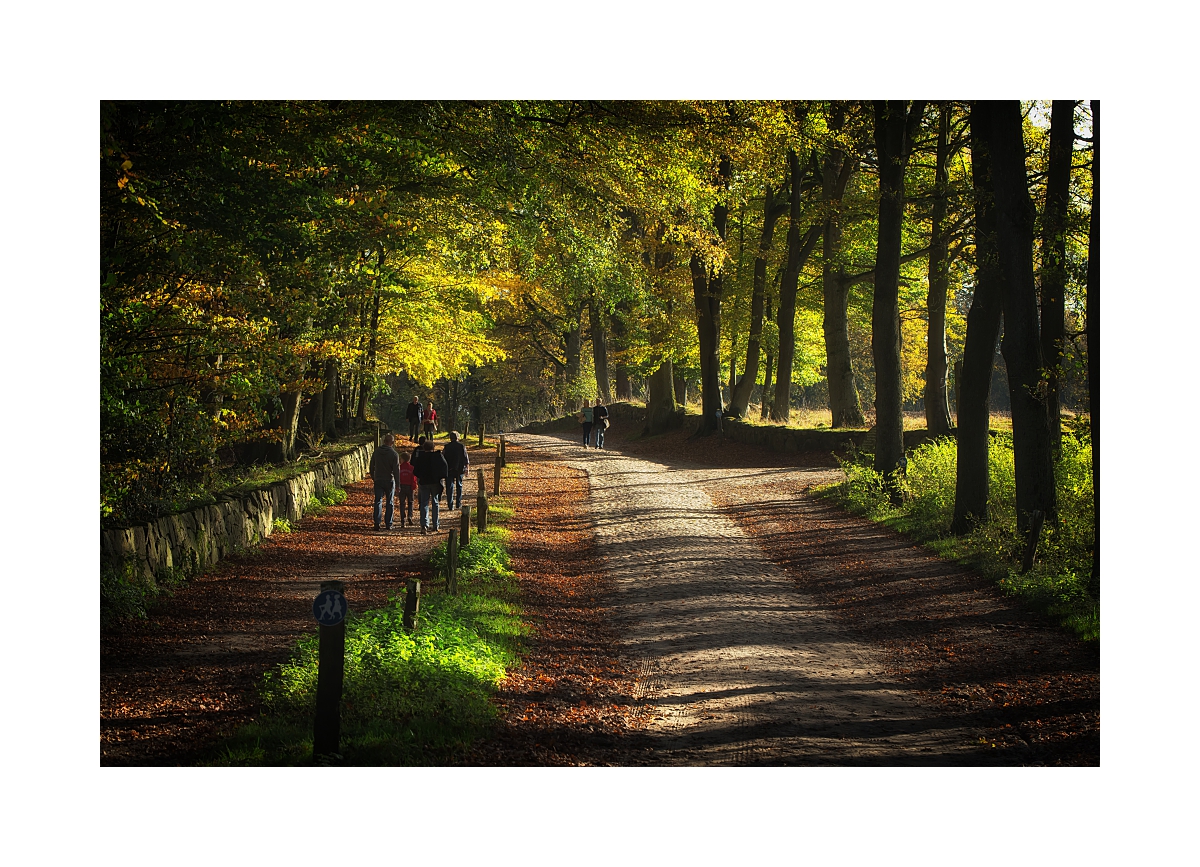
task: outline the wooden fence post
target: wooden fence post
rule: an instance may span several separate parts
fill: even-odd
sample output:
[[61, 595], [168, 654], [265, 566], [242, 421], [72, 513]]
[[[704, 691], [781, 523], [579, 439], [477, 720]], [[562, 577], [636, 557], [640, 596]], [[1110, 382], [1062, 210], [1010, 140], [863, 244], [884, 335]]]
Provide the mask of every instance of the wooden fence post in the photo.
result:
[[500, 492], [501, 458], [502, 457], [498, 446], [497, 449], [494, 467], [493, 490], [493, 496], [498, 496]]
[[471, 506], [463, 504], [460, 515], [460, 541], [461, 547], [468, 547], [470, 543], [471, 513]]
[[419, 601], [421, 589], [420, 579], [410, 578], [407, 581], [407, 590], [404, 607], [402, 623], [405, 630], [412, 631], [416, 628], [419, 609]]
[[457, 592], [457, 571], [458, 549], [458, 529], [450, 528], [447, 546], [447, 592], [454, 596]]

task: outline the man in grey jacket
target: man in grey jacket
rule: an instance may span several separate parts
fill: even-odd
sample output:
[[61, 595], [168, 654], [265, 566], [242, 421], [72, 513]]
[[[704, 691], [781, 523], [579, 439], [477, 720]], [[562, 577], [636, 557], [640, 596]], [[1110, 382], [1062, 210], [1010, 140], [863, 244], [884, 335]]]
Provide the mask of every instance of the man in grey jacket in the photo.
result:
[[[384, 438], [382, 444], [373, 452], [369, 467], [374, 486], [374, 530], [381, 530], [381, 517], [385, 518], [386, 528], [391, 531], [393, 522], [394, 503], [393, 498], [396, 488], [399, 483], [399, 457], [393, 447], [396, 438], [389, 432]], [[381, 513], [386, 499], [386, 515]]]

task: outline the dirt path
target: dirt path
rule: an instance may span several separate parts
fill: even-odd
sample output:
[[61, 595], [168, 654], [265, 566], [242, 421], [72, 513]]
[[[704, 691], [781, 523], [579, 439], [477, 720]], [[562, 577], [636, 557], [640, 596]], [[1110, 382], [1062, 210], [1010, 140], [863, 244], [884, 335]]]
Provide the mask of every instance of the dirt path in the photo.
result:
[[657, 708], [651, 732], [657, 736], [654, 748], [660, 764], [918, 763], [959, 764], [978, 748], [979, 734], [964, 726], [947, 726], [902, 687], [885, 676], [883, 661], [872, 647], [855, 639], [814, 600], [797, 591], [793, 580], [735, 523], [723, 515], [703, 488], [709, 484], [732, 484], [769, 494], [784, 481], [828, 481], [836, 471], [774, 468], [733, 476], [725, 469], [673, 469], [611, 451], [586, 450], [557, 438], [521, 435], [513, 441], [554, 454], [557, 459], [589, 473], [598, 550], [613, 582], [612, 612], [627, 649], [639, 660], [647, 697]]

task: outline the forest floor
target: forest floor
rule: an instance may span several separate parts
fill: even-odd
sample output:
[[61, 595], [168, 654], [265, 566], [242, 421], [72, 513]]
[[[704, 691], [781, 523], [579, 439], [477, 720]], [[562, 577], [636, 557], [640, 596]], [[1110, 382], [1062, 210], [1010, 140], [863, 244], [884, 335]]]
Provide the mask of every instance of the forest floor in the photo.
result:
[[[522, 666], [509, 673], [495, 700], [501, 714], [493, 735], [444, 763], [476, 765], [1099, 765], [1099, 651], [1006, 597], [993, 584], [876, 524], [848, 515], [804, 491], [837, 477], [829, 455], [780, 455], [714, 438], [689, 439], [690, 429], [643, 440], [615, 430], [603, 452], [555, 436], [512, 435], [509, 462], [522, 465], [505, 493], [517, 499], [509, 543], [533, 633]], [[156, 608], [149, 621], [103, 636], [101, 650], [101, 765], [195, 764], [225, 734], [255, 717], [260, 676], [287, 657], [297, 638], [315, 629], [308, 606], [322, 578], [347, 577], [351, 609], [379, 607], [416, 572], [437, 589], [424, 564], [437, 537], [371, 530], [369, 481], [348, 487], [348, 501], [194, 580]], [[489, 451], [471, 450], [474, 466], [490, 467]]]

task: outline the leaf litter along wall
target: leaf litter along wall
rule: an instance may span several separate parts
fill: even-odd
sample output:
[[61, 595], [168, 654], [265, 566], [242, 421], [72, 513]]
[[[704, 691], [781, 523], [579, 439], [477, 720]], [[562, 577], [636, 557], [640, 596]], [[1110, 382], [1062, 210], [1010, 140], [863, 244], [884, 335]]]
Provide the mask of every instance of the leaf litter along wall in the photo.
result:
[[367, 476], [374, 443], [367, 443], [351, 452], [294, 478], [251, 493], [239, 499], [227, 500], [131, 528], [100, 531], [100, 562], [116, 566], [131, 560], [142, 577], [152, 580], [163, 574], [198, 574], [229, 554], [254, 545], [271, 534], [276, 518], [294, 522], [302, 519], [311, 499], [324, 493], [327, 488], [355, 483]]

